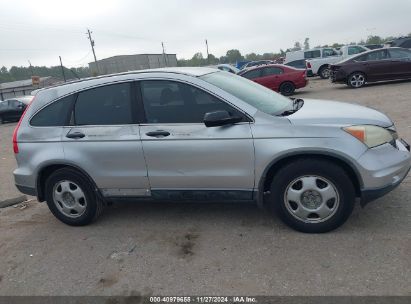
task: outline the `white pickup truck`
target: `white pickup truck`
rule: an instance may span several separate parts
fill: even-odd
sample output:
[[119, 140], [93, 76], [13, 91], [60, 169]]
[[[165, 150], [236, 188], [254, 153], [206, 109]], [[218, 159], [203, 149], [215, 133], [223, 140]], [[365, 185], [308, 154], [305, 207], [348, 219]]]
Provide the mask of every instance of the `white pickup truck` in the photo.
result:
[[349, 45], [343, 46], [339, 49], [339, 55], [320, 58], [312, 59], [306, 61], [307, 73], [308, 76], [318, 75], [322, 78], [325, 79], [330, 77], [330, 70], [329, 65], [333, 64], [343, 60], [350, 56], [364, 52], [370, 50], [365, 47], [358, 45]]

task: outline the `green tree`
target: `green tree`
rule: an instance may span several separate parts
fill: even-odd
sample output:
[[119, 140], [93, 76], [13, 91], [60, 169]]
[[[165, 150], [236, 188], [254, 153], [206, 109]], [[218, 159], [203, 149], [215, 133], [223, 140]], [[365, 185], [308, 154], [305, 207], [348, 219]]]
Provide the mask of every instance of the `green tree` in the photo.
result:
[[295, 51], [301, 50], [302, 48], [301, 43], [297, 41], [294, 43], [294, 46], [292, 50]]
[[383, 39], [379, 36], [375, 36], [371, 35], [369, 36], [368, 36], [366, 40], [366, 44], [379, 44], [383, 43]]
[[234, 63], [238, 61], [240, 61], [244, 59], [239, 50], [235, 49], [230, 49], [232, 50], [228, 50], [226, 54], [227, 60], [230, 63]]
[[304, 50], [306, 50], [310, 49], [309, 38], [305, 38], [304, 43]]
[[245, 55], [245, 59], [251, 61], [255, 61], [260, 59], [260, 56], [255, 53], [250, 53]]

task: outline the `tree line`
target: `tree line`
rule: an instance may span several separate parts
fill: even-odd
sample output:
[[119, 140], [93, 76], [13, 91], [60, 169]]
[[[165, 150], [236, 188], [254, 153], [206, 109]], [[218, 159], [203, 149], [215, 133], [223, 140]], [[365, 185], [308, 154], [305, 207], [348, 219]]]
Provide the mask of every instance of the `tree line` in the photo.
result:
[[[244, 55], [237, 49], [228, 50], [225, 55], [218, 57], [212, 54], [209, 54], [208, 58], [200, 52], [195, 53], [191, 59], [181, 59], [177, 60], [177, 66], [201, 66], [214, 65], [222, 63], [235, 63], [238, 61], [272, 60], [284, 56], [286, 52], [310, 48], [310, 43], [309, 38], [305, 38], [303, 43], [296, 41], [293, 47], [285, 50], [281, 49], [276, 53], [272, 52], [268, 53], [258, 54], [253, 52]], [[40, 76], [41, 77], [50, 76], [62, 79], [61, 67], [59, 66], [46, 67], [46, 66], [21, 67], [13, 66], [9, 69], [3, 66], [0, 70], [0, 83], [21, 80], [30, 79], [32, 75]], [[92, 73], [88, 67], [68, 68], [64, 67], [65, 74], [67, 79], [83, 78], [93, 76]], [[395, 39], [395, 37], [387, 37], [383, 38], [379, 36], [371, 35], [367, 39], [356, 42], [352, 42], [349, 44], [360, 44], [364, 45], [369, 44], [382, 44], [388, 41]], [[336, 43], [329, 45], [319, 45], [314, 47], [328, 47], [339, 48], [344, 44]], [[411, 37], [411, 32], [407, 35]]]

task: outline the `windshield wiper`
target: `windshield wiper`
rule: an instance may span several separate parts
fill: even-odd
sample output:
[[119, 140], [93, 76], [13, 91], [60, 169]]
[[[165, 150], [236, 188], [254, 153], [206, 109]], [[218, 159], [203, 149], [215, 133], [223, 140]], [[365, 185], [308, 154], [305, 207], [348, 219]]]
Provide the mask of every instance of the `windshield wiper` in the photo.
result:
[[279, 116], [287, 116], [292, 114], [296, 112], [300, 109], [301, 109], [304, 103], [304, 101], [305, 100], [297, 98], [299, 99], [290, 98], [292, 99], [292, 107], [294, 108], [286, 110], [282, 112]]

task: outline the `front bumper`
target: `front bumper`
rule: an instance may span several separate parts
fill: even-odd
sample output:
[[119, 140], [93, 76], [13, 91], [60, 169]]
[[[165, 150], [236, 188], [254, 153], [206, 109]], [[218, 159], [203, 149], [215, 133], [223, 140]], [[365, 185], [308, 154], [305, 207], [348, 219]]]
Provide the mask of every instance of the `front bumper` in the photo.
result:
[[394, 148], [391, 144], [387, 144], [370, 149], [360, 157], [359, 162], [362, 168], [361, 173], [363, 180], [363, 186], [361, 190], [361, 206], [364, 206], [368, 203], [376, 199], [385, 195], [396, 188], [405, 179], [409, 172], [411, 167], [411, 157], [408, 144], [402, 140], [397, 140]]

